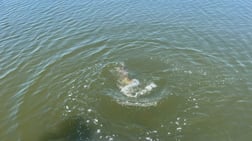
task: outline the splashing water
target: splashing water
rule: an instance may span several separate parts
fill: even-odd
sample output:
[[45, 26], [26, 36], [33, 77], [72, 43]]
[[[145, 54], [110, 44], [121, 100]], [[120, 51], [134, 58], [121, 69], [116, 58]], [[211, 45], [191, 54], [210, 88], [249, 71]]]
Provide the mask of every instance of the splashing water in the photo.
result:
[[118, 84], [117, 85], [119, 89], [120, 87], [120, 92], [128, 97], [136, 97], [150, 93], [153, 89], [157, 87], [157, 85], [153, 82], [150, 83], [144, 86], [141, 86], [144, 84], [141, 84], [139, 80], [134, 78], [135, 79], [130, 79], [128, 75], [128, 71], [125, 68], [125, 67], [124, 63], [120, 63], [120, 66], [115, 68], [115, 71], [117, 75], [117, 80]]

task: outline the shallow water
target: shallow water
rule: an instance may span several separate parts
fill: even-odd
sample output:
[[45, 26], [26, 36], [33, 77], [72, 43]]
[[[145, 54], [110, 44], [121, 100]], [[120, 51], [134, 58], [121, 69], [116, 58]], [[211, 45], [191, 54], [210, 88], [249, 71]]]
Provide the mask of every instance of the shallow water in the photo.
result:
[[[248, 141], [252, 138], [252, 47], [252, 3], [248, 0], [224, 0], [220, 1], [194, 0], [168, 1], [164, 0], [152, 1], [109, 0], [61, 1], [1, 0], [0, 5], [0, 101], [0, 140], [7, 141], [75, 141], [88, 140], [95, 141], [99, 140], [142, 141], [160, 141], [164, 140], [175, 141], [235, 141], [239, 140]], [[125, 64], [130, 77], [137, 79], [143, 84], [155, 83], [157, 87], [144, 96], [130, 97], [123, 95], [117, 85], [117, 79], [112, 72], [121, 63]]]

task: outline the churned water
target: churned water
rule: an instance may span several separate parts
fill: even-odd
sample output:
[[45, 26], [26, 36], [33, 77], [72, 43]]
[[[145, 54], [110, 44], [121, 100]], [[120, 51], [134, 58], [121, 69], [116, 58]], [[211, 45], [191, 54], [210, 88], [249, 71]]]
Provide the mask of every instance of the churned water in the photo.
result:
[[[166, 0], [84, 0], [60, 0], [51, 1], [45, 0], [0, 0], [0, 129], [0, 141], [7, 141], [149, 141], [250, 141], [252, 137], [252, 24], [252, 2], [248, 0], [182, 0], [178, 1]], [[130, 90], [130, 96], [122, 90], [123, 85], [128, 85], [133, 79], [137, 84]], [[123, 65], [122, 75], [116, 73], [117, 68]]]

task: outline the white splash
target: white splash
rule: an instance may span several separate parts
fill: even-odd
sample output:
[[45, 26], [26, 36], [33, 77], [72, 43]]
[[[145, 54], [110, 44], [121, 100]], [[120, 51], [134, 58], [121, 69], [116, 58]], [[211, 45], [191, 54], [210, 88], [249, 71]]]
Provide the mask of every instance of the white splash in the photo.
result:
[[138, 82], [140, 81], [136, 79], [132, 79], [130, 83], [124, 86], [121, 86], [119, 87], [121, 92], [122, 93], [127, 96], [130, 97], [137, 97], [143, 95], [144, 95], [150, 92], [155, 88], [158, 86], [156, 84], [152, 82], [144, 87], [142, 88], [140, 88], [140, 84], [142, 83]]
[[144, 95], [150, 92], [155, 88], [158, 86], [156, 84], [152, 82], [148, 84], [145, 86], [142, 84], [141, 84], [139, 80], [134, 78], [132, 79], [128, 76], [128, 72], [125, 68], [125, 67], [124, 63], [120, 63], [121, 66], [115, 68], [115, 72], [116, 72], [118, 78], [118, 82], [117, 86], [120, 88], [120, 92], [129, 97], [137, 97], [143, 95]]
[[139, 80], [135, 79], [131, 79], [133, 80], [128, 84], [126, 86], [120, 87], [121, 90], [120, 91], [125, 95], [129, 97], [135, 97], [138, 95], [133, 95], [133, 94], [135, 90], [134, 89], [139, 86], [140, 83]]

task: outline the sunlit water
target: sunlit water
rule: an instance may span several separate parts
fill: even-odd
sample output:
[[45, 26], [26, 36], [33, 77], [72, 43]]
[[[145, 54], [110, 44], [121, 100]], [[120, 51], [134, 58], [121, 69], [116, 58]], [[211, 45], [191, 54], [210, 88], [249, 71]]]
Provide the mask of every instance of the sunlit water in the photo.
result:
[[[0, 0], [0, 130], [0, 141], [81, 141], [85, 140], [96, 141], [137, 141], [236, 141], [250, 141], [252, 137], [252, 39], [252, 2], [248, 0], [211, 0], [183, 0], [179, 1], [165, 0], [140, 0], [136, 1], [124, 0], [46, 1], [16, 0]], [[146, 85], [154, 83], [156, 87], [142, 95], [130, 97], [122, 93], [117, 83], [118, 76], [113, 73], [116, 67], [123, 63], [131, 79], [136, 79], [140, 81], [139, 91], [144, 89]]]

